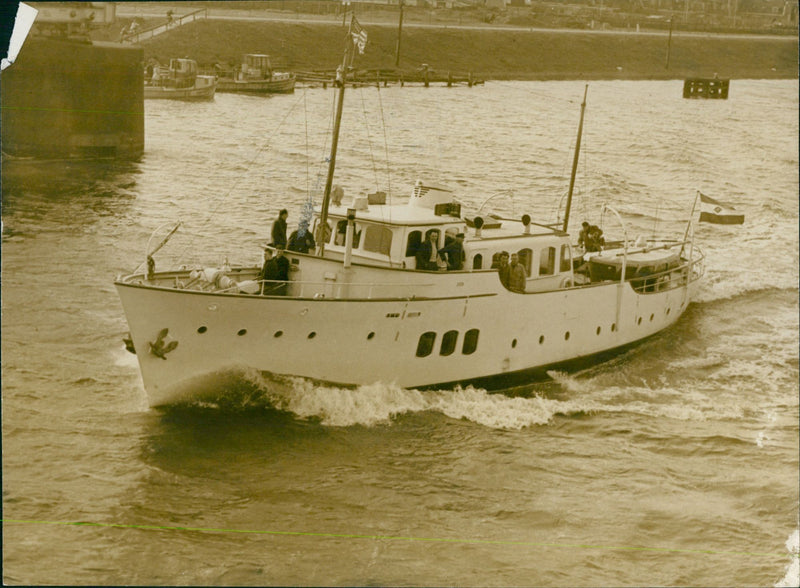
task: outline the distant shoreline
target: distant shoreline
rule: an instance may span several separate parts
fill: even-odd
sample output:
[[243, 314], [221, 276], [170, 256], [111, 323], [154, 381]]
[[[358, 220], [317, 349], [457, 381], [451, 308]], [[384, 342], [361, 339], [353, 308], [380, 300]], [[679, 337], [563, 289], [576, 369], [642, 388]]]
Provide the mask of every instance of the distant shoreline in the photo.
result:
[[[663, 34], [610, 31], [601, 34], [591, 31], [479, 29], [405, 27], [402, 34], [400, 70], [414, 71], [426, 64], [436, 73], [471, 74], [483, 80], [660, 80], [718, 76], [730, 79], [798, 79], [798, 39], [794, 38], [697, 34], [668, 35]], [[327, 22], [306, 22], [224, 20], [212, 18], [191, 23], [142, 43], [145, 59], [155, 58], [163, 62], [173, 57], [190, 57], [206, 68], [219, 64], [237, 65], [244, 53], [267, 53], [282, 68], [297, 71], [333, 70], [341, 59], [343, 26]], [[395, 68], [397, 29], [386, 25], [368, 28], [369, 40], [367, 51], [356, 59], [356, 69]]]

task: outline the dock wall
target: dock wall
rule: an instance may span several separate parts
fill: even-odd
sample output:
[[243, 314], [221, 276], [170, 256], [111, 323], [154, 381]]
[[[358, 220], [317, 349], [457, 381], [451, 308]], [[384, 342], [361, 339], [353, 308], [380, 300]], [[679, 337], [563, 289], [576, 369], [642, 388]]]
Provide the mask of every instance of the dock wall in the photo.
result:
[[15, 63], [2, 72], [2, 153], [16, 157], [59, 158], [97, 158], [101, 157], [135, 159], [141, 156], [144, 150], [143, 51], [141, 47], [130, 47], [109, 43], [94, 43], [37, 37], [27, 39]]
[[[727, 79], [796, 79], [798, 75], [798, 37], [691, 34], [676, 31], [670, 39], [667, 33], [603, 32], [555, 30], [506, 30], [500, 27], [483, 29], [425, 28], [403, 27], [399, 70], [417, 71], [426, 63], [433, 72], [463, 74], [469, 72], [484, 80], [590, 80], [607, 79], [646, 80], [720, 76]], [[237, 64], [244, 53], [268, 53], [276, 65], [296, 71], [328, 70], [336, 67], [341, 59], [343, 28], [341, 24], [315, 23], [226, 21], [210, 18], [192, 23], [143, 43], [145, 58], [154, 57], [162, 61], [178, 55], [192, 57], [204, 68], [218, 64]], [[357, 57], [356, 66], [360, 69], [394, 68], [396, 56], [397, 26], [362, 24], [369, 36], [366, 53]]]

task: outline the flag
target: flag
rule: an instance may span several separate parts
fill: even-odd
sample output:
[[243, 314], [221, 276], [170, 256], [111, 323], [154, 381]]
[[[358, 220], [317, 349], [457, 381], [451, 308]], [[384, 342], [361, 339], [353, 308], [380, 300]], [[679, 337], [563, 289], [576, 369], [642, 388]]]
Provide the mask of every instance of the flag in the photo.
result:
[[718, 201], [711, 198], [700, 193], [701, 207], [701, 211], [699, 221], [720, 224], [743, 224], [744, 220], [744, 214], [738, 213], [731, 204]]
[[352, 36], [353, 41], [357, 46], [360, 54], [364, 53], [367, 40], [367, 34], [354, 15], [352, 18], [350, 31]]

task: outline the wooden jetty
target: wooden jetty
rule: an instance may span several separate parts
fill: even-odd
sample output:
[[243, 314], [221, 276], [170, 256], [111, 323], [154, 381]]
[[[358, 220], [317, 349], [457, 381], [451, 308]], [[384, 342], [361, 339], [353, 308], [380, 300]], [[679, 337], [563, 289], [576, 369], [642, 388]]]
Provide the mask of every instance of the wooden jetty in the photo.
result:
[[730, 79], [721, 79], [715, 78], [689, 78], [684, 81], [683, 94], [683, 98], [728, 99]]
[[[470, 87], [480, 84], [484, 84], [484, 80], [477, 78], [471, 73], [438, 72], [426, 67], [413, 70], [385, 69], [378, 68], [354, 71], [348, 73], [345, 80], [348, 85], [357, 86], [387, 86], [391, 84], [398, 84], [402, 87], [407, 84], [420, 85], [428, 87], [432, 84], [444, 84], [449, 87], [457, 85], [466, 85]], [[295, 71], [297, 82], [306, 85], [320, 85], [324, 88], [335, 85], [336, 79], [336, 70], [316, 70], [314, 71]]]

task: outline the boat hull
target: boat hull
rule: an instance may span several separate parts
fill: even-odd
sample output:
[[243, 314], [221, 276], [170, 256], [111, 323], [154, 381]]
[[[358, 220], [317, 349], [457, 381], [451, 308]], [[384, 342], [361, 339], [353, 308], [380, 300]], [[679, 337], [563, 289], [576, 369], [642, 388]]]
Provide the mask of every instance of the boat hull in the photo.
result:
[[190, 101], [194, 101], [213, 100], [216, 89], [216, 83], [212, 82], [210, 83], [198, 84], [188, 88], [179, 88], [164, 86], [156, 86], [146, 85], [144, 89], [144, 99], [168, 99]]
[[[494, 388], [511, 386], [519, 377], [551, 366], [586, 358], [638, 342], [672, 325], [686, 309], [696, 281], [661, 292], [637, 293], [629, 283], [606, 283], [549, 292], [521, 294], [504, 291], [485, 295], [427, 299], [324, 299], [233, 295], [155, 287], [118, 281], [116, 285], [127, 317], [144, 384], [151, 407], [174, 403], [220, 386], [233, 373], [254, 370], [347, 386], [380, 382], [408, 388], [434, 388], [474, 382]], [[149, 350], [164, 329], [169, 331], [162, 343], [178, 342], [175, 348], [161, 357]]]
[[289, 78], [278, 80], [237, 80], [230, 78], [219, 78], [216, 89], [220, 92], [231, 93], [252, 93], [259, 94], [282, 93], [294, 93], [296, 78], [293, 76]]

